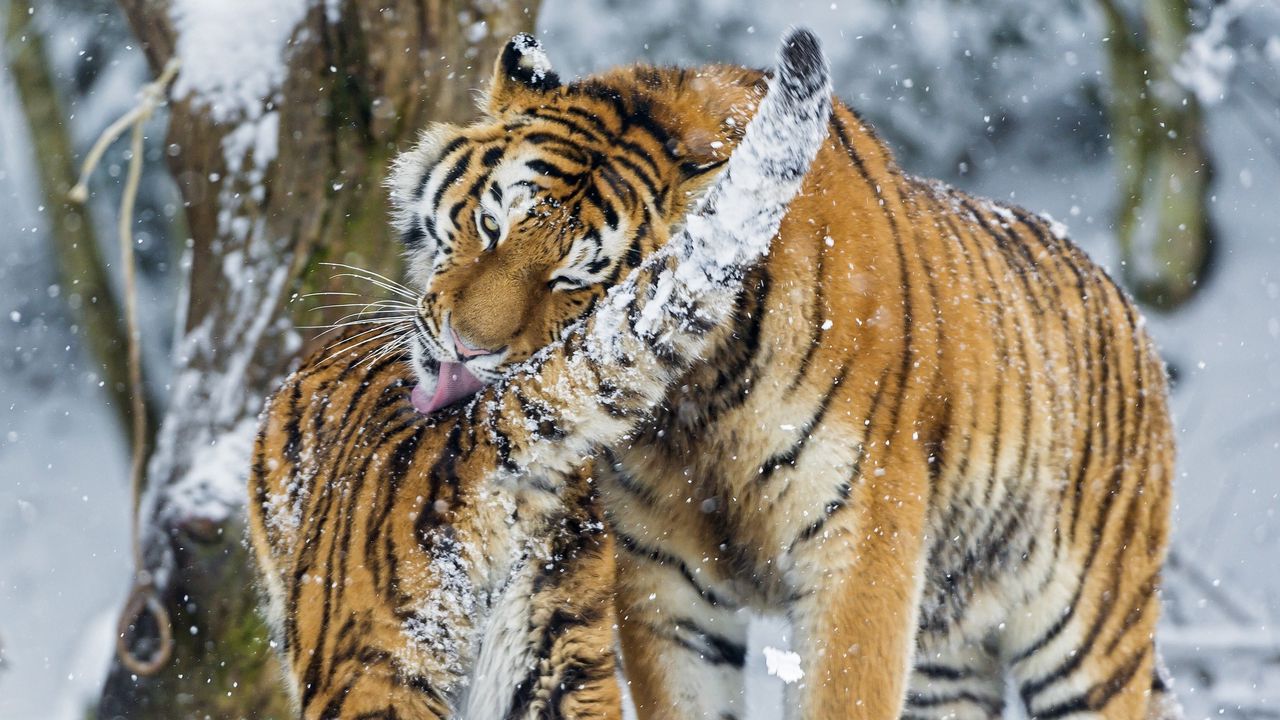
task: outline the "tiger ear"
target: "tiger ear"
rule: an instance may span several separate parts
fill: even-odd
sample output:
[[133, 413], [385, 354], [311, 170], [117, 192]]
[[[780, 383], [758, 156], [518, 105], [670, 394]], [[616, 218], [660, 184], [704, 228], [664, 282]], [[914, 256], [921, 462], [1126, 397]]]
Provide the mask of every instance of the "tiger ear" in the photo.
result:
[[745, 129], [767, 86], [763, 79], [755, 80], [738, 76], [742, 73], [733, 68], [716, 68], [688, 81], [688, 99], [672, 108], [672, 137], [667, 149], [679, 161], [681, 195], [692, 200], [697, 198], [712, 182], [744, 135]]
[[504, 47], [495, 64], [494, 75], [483, 107], [491, 116], [500, 114], [524, 97], [557, 90], [561, 85], [558, 74], [552, 70], [550, 62], [541, 44], [532, 35], [521, 33], [514, 36]]

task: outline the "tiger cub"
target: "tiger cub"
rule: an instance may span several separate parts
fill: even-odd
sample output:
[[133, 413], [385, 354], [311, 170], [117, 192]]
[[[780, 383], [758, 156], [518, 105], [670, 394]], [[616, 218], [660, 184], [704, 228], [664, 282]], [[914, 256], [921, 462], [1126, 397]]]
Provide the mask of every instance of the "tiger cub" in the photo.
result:
[[[752, 270], [727, 322], [710, 330], [710, 347], [670, 389], [644, 431], [612, 447], [597, 476], [619, 552], [617, 594], [623, 662], [642, 718], [741, 718], [748, 609], [789, 617], [804, 677], [794, 685], [793, 713], [803, 718], [997, 718], [1003, 712], [1007, 677], [1031, 716], [1039, 718], [1168, 718], [1177, 713], [1161, 676], [1152, 637], [1159, 610], [1158, 584], [1166, 546], [1174, 453], [1162, 365], [1133, 305], [1100, 268], [1041, 217], [904, 174], [866, 121], [837, 102], [821, 149], [766, 261]], [[412, 274], [429, 287], [422, 304], [420, 361], [453, 360], [455, 345], [483, 351], [465, 364], [477, 386], [556, 338], [628, 270], [659, 249], [742, 136], [766, 78], [760, 72], [722, 65], [693, 68], [629, 67], [563, 84], [547, 63], [512, 63], [496, 77], [488, 96], [489, 120], [466, 128], [437, 127], [396, 166], [396, 190]], [[510, 224], [533, 212], [547, 222]]]
[[[736, 151], [666, 246], [619, 283], [558, 341], [463, 405], [436, 408], [441, 398], [460, 399], [465, 352], [460, 341], [452, 360], [431, 365], [432, 375], [417, 378], [400, 356], [353, 352], [360, 335], [344, 337], [308, 359], [270, 399], [264, 412], [249, 483], [250, 535], [287, 679], [303, 718], [620, 718], [619, 692], [615, 676], [612, 544], [603, 530], [593, 483], [579, 467], [592, 448], [619, 442], [651, 414], [655, 404], [702, 353], [711, 331], [729, 320], [745, 276], [766, 251], [824, 136], [831, 100], [826, 65], [811, 34], [796, 30], [785, 42], [776, 76]], [[546, 222], [535, 214], [509, 224]], [[529, 52], [528, 38], [518, 37], [512, 44]]]

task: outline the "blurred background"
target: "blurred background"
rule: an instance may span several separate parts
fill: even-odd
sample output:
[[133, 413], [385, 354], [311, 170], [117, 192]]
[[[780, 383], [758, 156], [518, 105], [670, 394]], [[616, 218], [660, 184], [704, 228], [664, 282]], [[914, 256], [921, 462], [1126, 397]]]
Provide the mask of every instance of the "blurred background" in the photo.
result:
[[[241, 447], [263, 389], [305, 338], [292, 332], [288, 297], [313, 286], [308, 273], [318, 259], [341, 259], [396, 272], [378, 181], [388, 159], [427, 119], [465, 117], [474, 89], [484, 86], [496, 48], [516, 29], [534, 26], [562, 77], [629, 62], [768, 64], [787, 25], [808, 25], [825, 41], [839, 95], [874, 123], [908, 170], [1051, 216], [1139, 300], [1171, 370], [1179, 442], [1176, 525], [1160, 640], [1190, 717], [1280, 718], [1280, 293], [1280, 5], [1270, 0], [790, 0], [547, 0], [513, 9], [498, 1], [258, 0], [0, 0], [0, 585], [0, 718], [81, 718], [102, 703], [104, 716], [182, 717], [156, 699], [186, 693], [190, 707], [212, 708], [202, 691], [228, 698], [212, 716], [271, 716], [276, 700], [242, 697], [265, 651], [260, 633], [234, 649], [225, 629], [244, 608], [202, 596], [201, 579], [248, 588], [238, 526]], [[128, 396], [116, 221], [129, 155], [126, 141], [108, 150], [83, 209], [64, 200], [87, 150], [106, 126], [137, 103], [137, 93], [172, 53], [187, 63], [170, 95], [176, 103], [147, 124], [135, 229], [151, 455], [144, 509], [147, 566], [159, 572], [178, 638], [172, 677], [138, 682], [112, 662], [117, 619], [131, 582]], [[753, 651], [752, 718], [778, 717], [779, 689]], [[433, 45], [417, 65], [399, 66], [369, 40]], [[447, 27], [406, 35], [410, 6], [431, 6]], [[785, 628], [765, 624], [756, 644], [785, 644]], [[321, 87], [313, 98], [298, 77]]]

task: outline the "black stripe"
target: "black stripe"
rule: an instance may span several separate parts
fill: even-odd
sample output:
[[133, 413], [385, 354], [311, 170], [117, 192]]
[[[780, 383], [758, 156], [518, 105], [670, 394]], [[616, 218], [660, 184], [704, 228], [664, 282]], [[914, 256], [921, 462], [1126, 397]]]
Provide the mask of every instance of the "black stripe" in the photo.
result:
[[[1062, 679], [1074, 673], [1091, 653], [1102, 629], [1114, 610], [1114, 603], [1102, 603], [1093, 621], [1083, 636], [1083, 640], [1062, 662], [1039, 678], [1023, 683], [1021, 693], [1025, 703], [1030, 707], [1036, 695]], [[1094, 539], [1081, 572], [1081, 588], [1092, 578], [1089, 572], [1097, 555], [1105, 526], [1110, 517], [1116, 493], [1107, 493], [1103, 499], [1103, 506], [1098, 516], [1098, 522], [1095, 526]], [[1117, 560], [1107, 567], [1111, 581], [1110, 586], [1099, 597], [1117, 597], [1116, 591], [1124, 575], [1121, 571], [1122, 563]], [[1118, 550], [1123, 550], [1123, 544], [1119, 544]]]
[[[879, 205], [890, 229], [897, 255], [899, 271], [899, 286], [902, 292], [902, 362], [897, 378], [897, 394], [888, 426], [890, 434], [897, 427], [898, 417], [905, 402], [907, 383], [916, 353], [913, 348], [913, 329], [911, 287], [907, 264], [907, 258], [898, 223], [898, 216], [882, 193], [880, 184], [873, 181], [850, 139], [838, 114], [833, 112], [832, 117], [835, 131], [846, 153], [855, 164], [867, 185], [879, 201]], [[897, 201], [902, 204], [900, 196]]]
[[606, 448], [603, 451], [603, 457], [613, 471], [610, 477], [618, 487], [646, 507], [652, 508], [660, 506], [660, 499], [651, 485], [639, 481], [627, 472], [621, 462], [610, 449]]
[[418, 200], [421, 200], [424, 194], [428, 183], [435, 170], [437, 165], [458, 148], [468, 141], [465, 136], [459, 136], [452, 140], [443, 148], [438, 153], [430, 169], [427, 170], [420, 179], [415, 195]]
[[853, 485], [860, 483], [862, 479], [861, 467], [865, 460], [870, 439], [877, 424], [874, 419], [879, 409], [883, 397], [889, 370], [885, 369], [881, 374], [877, 382], [875, 391], [865, 419], [867, 431], [863, 441], [859, 443], [856, 455], [848, 479], [837, 487], [837, 498], [824, 505], [824, 515], [803, 529], [789, 545], [788, 552], [792, 552], [797, 544], [811, 540], [819, 534], [827, 522], [837, 513], [848, 506], [848, 499], [851, 494]]
[[[413, 432], [399, 441], [391, 452], [385, 475], [378, 480], [378, 488], [366, 523], [364, 557], [369, 564], [374, 586], [380, 588], [384, 587], [382, 572], [383, 564], [375, 549], [383, 534], [383, 530], [388, 528], [387, 519], [395, 506], [397, 491], [401, 486], [415, 458], [427, 428], [420, 424]], [[389, 586], [390, 575], [386, 579]], [[380, 498], [386, 499], [379, 503]]]
[[472, 150], [466, 150], [461, 156], [457, 162], [449, 169], [434, 195], [431, 204], [433, 208], [438, 208], [445, 192], [455, 183], [459, 180], [469, 167], [473, 152]]
[[1132, 629], [1139, 627], [1139, 621], [1146, 610], [1158, 586], [1159, 572], [1157, 571], [1148, 577], [1139, 587], [1138, 593], [1129, 604], [1129, 611], [1120, 622], [1117, 628], [1115, 636], [1104, 650], [1104, 655], [1111, 655]]
[[415, 221], [401, 234], [400, 239], [402, 244], [408, 249], [413, 250], [420, 248], [425, 244], [426, 232], [422, 225]]
[[692, 636], [699, 642], [695, 643], [688, 642], [678, 634], [672, 639], [702, 656], [705, 661], [713, 665], [727, 665], [739, 669], [744, 666], [747, 652], [746, 646], [705, 628], [688, 618], [679, 618], [674, 621], [676, 630]]
[[[571, 134], [577, 134], [598, 145], [607, 145], [612, 132], [590, 113], [581, 112], [579, 108], [569, 108], [563, 111], [548, 107], [530, 109], [527, 114], [546, 122], [562, 126]], [[577, 120], [584, 119], [590, 121], [587, 126]]]
[[292, 465], [298, 462], [302, 440], [300, 430], [300, 405], [302, 390], [302, 382], [294, 382], [289, 395], [287, 415], [288, 419], [284, 427], [284, 432], [286, 439], [282, 452], [286, 460]]
[[483, 167], [488, 168], [493, 168], [498, 164], [506, 149], [502, 144], [488, 149], [482, 154], [480, 162]]
[[341, 717], [342, 709], [351, 690], [360, 675], [353, 673], [346, 681], [342, 687], [334, 693], [330, 700], [318, 716], [322, 718], [337, 718]]
[[678, 572], [707, 604], [714, 606], [728, 605], [720, 598], [711, 590], [701, 585], [697, 580], [688, 565], [680, 558], [668, 552], [645, 545], [633, 537], [614, 528], [619, 547], [632, 555], [645, 558], [656, 564], [670, 567]]
[[599, 622], [605, 609], [606, 603], [598, 603], [584, 607], [579, 612], [561, 607], [554, 610], [544, 624], [533, 629], [538, 632], [538, 640], [531, 652], [532, 657], [543, 662], [534, 662], [525, 676], [514, 688], [504, 717], [513, 720], [524, 718], [537, 695], [544, 684], [538, 681], [544, 677], [543, 673], [549, 669], [554, 670], [547, 661], [552, 657], [552, 650], [561, 639], [572, 630]]
[[843, 120], [835, 110], [840, 109], [846, 109], [842, 104], [833, 109], [830, 122], [832, 129], [835, 133], [842, 147], [867, 185], [874, 188], [875, 186], [864, 162], [856, 150], [854, 144], [848, 134]]
[[563, 707], [564, 702], [581, 689], [590, 692], [590, 688], [615, 680], [614, 662], [610, 655], [583, 657], [574, 657], [569, 664], [561, 666], [558, 682], [554, 682], [547, 704], [551, 718], [571, 717], [571, 713]]
[[1030, 712], [1037, 720], [1056, 720], [1067, 715], [1084, 712], [1099, 712], [1105, 709], [1110, 703], [1132, 680], [1151, 648], [1151, 645], [1145, 645], [1121, 664], [1105, 679], [1093, 685], [1085, 692], [1057, 703], [1043, 710]]
[[758, 472], [758, 482], [766, 482], [783, 465], [794, 466], [816, 430], [822, 423], [841, 385], [848, 375], [851, 365], [845, 364], [830, 384], [827, 391], [820, 399], [817, 407], [811, 416], [799, 429], [796, 440], [790, 448], [767, 459]]
[[611, 230], [616, 230], [619, 224], [619, 217], [617, 212], [609, 201], [601, 195], [597, 182], [593, 176], [586, 184], [583, 199], [599, 209], [604, 218], [606, 224]]
[[811, 303], [813, 310], [813, 317], [809, 318], [810, 330], [810, 336], [808, 345], [799, 363], [794, 377], [785, 394], [790, 394], [799, 386], [806, 376], [812, 360], [821, 344], [823, 333], [822, 325], [825, 290], [823, 283], [826, 254], [823, 245], [825, 241], [823, 237], [819, 237], [819, 244], [816, 254], [816, 265], [814, 275], [814, 293]]
[[906, 696], [906, 704], [914, 709], [933, 707], [955, 703], [965, 703], [975, 705], [982, 709], [990, 716], [999, 716], [1003, 707], [1003, 698], [981, 695], [968, 690], [957, 691], [935, 695], [922, 693], [915, 691], [909, 691]]
[[525, 162], [526, 167], [538, 174], [562, 180], [569, 183], [576, 183], [582, 178], [581, 174], [565, 170], [545, 160], [536, 158]]
[[923, 677], [935, 680], [960, 680], [974, 677], [974, 671], [968, 668], [960, 668], [929, 663], [922, 663], [914, 665], [913, 672]]
[[[772, 285], [772, 278], [766, 265], [760, 265], [749, 274], [742, 293], [738, 297], [733, 314], [735, 324], [732, 335], [733, 341], [724, 345], [715, 358], [705, 363], [716, 369], [716, 381], [704, 397], [702, 404], [706, 424], [711, 424], [722, 414], [742, 405], [747, 399], [747, 392], [756, 379], [755, 367], [768, 364], [770, 351], [761, 341], [764, 320]], [[766, 356], [761, 359], [762, 351]]]

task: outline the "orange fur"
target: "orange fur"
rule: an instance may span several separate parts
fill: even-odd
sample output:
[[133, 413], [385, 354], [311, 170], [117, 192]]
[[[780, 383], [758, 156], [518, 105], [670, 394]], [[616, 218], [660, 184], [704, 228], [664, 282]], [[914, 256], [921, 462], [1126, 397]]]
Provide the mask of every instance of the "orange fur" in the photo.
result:
[[[1011, 671], [1034, 714], [1130, 718], [1158, 712], [1151, 637], [1159, 608], [1154, 593], [1165, 550], [1173, 453], [1162, 366], [1131, 302], [1083, 253], [1034, 215], [904, 174], [870, 128], [846, 107], [838, 106], [826, 142], [764, 265], [751, 274], [732, 323], [715, 330], [715, 350], [678, 382], [651, 428], [614, 451], [603, 488], [623, 559], [618, 595], [625, 662], [643, 718], [694, 717], [713, 686], [725, 685], [725, 715], [737, 712], [734, 670], [744, 633], [729, 609], [747, 607], [791, 616], [806, 674], [800, 693], [803, 717], [997, 716], [1003, 701], [991, 674]], [[625, 68], [563, 86], [532, 88], [498, 82], [490, 118], [467, 129], [443, 129], [421, 152], [439, 162], [497, 147], [504, 157], [540, 157], [551, 169], [536, 180], [547, 202], [545, 224], [522, 228], [492, 252], [469, 224], [457, 230], [445, 262], [421, 273], [433, 287], [423, 312], [437, 331], [449, 313], [465, 336], [520, 360], [555, 338], [626, 268], [664, 242], [718, 163], [728, 156], [759, 101], [763, 75], [737, 67]], [[575, 241], [605, 226], [604, 203], [621, 218], [627, 242], [611, 249], [602, 272], [584, 287], [565, 292], [547, 286]], [[472, 162], [434, 209], [469, 215], [490, 169]], [[409, 184], [426, 161], [401, 167]], [[682, 625], [690, 597], [704, 604]], [[602, 202], [582, 201], [590, 186]]]
[[[345, 335], [317, 352], [277, 391], [265, 410], [251, 479], [250, 532], [287, 676], [303, 718], [365, 717], [448, 718], [468, 686], [460, 683], [476, 660], [469, 636], [479, 615], [508, 600], [485, 585], [534, 568], [538, 589], [528, 597], [528, 634], [510, 643], [549, 643], [536, 676], [548, 685], [526, 688], [530, 705], [562, 718], [620, 719], [620, 701], [614, 673], [612, 590], [614, 570], [611, 538], [605, 534], [587, 469], [567, 477], [557, 493], [509, 486], [497, 479], [495, 448], [468, 438], [460, 416], [428, 421], [408, 405], [409, 370], [399, 356], [369, 364], [367, 354], [344, 351]], [[528, 538], [545, 538], [547, 558], [539, 559]], [[447, 632], [415, 619], [426, 607], [425, 617], [442, 623]], [[502, 691], [521, 694], [515, 678]], [[521, 552], [535, 552], [527, 562], [518, 560]], [[415, 621], [427, 628], [415, 634]]]
[[[515, 372], [500, 378], [463, 405], [420, 411], [424, 383], [437, 383], [415, 348], [416, 389], [402, 342], [428, 340], [423, 314], [434, 306], [428, 291], [416, 312], [375, 320], [374, 330], [349, 332], [304, 362], [267, 403], [255, 449], [250, 484], [250, 533], [286, 673], [303, 717], [502, 717], [517, 720], [619, 717], [619, 694], [614, 675], [612, 538], [605, 533], [585, 453], [595, 447], [617, 445], [650, 417], [658, 401], [706, 349], [729, 311], [742, 279], [765, 252], [823, 137], [830, 108], [827, 72], [812, 36], [797, 30], [783, 53], [780, 74], [737, 158], [693, 211], [700, 219], [663, 253], [638, 266], [600, 307]], [[448, 182], [432, 193], [431, 174], [417, 183], [416, 198], [439, 203], [470, 161], [468, 150], [461, 160], [437, 159]], [[708, 168], [693, 168], [663, 180], [646, 175], [647, 182], [669, 194], [673, 183], [703, 182]], [[484, 314], [442, 325], [454, 336], [494, 324]], [[545, 233], [547, 217], [522, 206], [519, 224]], [[498, 71], [520, 72], [511, 49], [533, 41], [524, 35], [512, 41]], [[490, 216], [487, 258], [502, 257], [495, 243], [498, 221]], [[607, 224], [616, 225], [615, 210], [587, 191]], [[726, 209], [713, 199], [751, 197], [753, 202]], [[465, 361], [453, 355], [438, 360], [439, 373]], [[493, 102], [510, 103], [514, 94], [495, 88]], [[799, 135], [786, 145], [775, 140], [783, 129]], [[437, 134], [420, 151], [431, 154], [443, 139]], [[446, 298], [462, 314], [467, 296]], [[440, 254], [462, 256], [464, 248], [450, 246]], [[653, 213], [653, 201], [643, 201], [639, 213]], [[528, 267], [512, 282], [528, 282]]]

